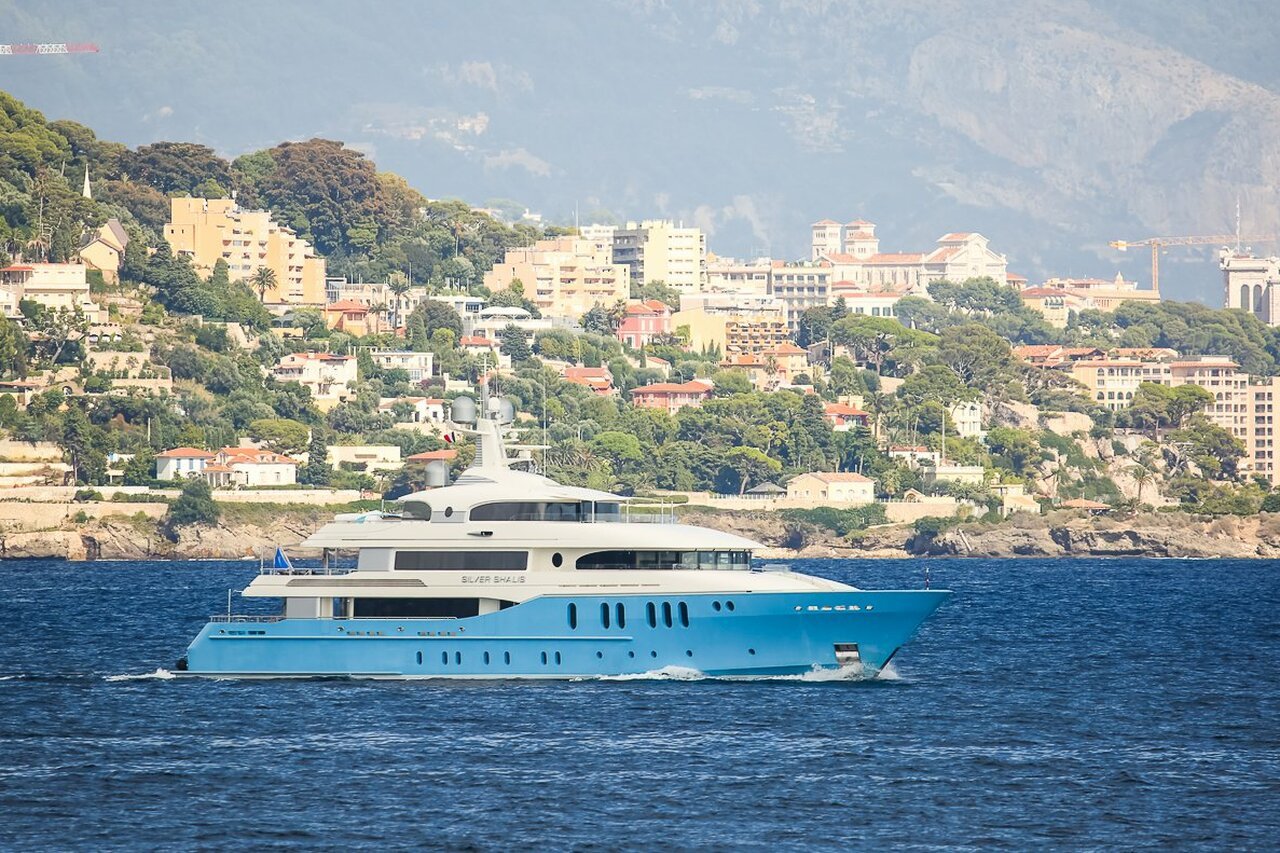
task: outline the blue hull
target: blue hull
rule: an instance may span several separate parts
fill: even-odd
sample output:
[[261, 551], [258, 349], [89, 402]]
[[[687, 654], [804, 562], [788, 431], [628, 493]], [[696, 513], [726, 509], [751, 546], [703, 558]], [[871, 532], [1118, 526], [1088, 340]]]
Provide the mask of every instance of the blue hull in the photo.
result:
[[863, 671], [878, 672], [950, 593], [946, 591], [851, 591], [815, 593], [758, 593], [725, 595], [540, 597], [498, 612], [462, 619], [308, 619], [212, 621], [187, 648], [186, 673], [219, 677], [417, 677], [562, 678], [629, 675], [678, 666], [714, 676], [787, 675], [840, 667], [835, 648], [855, 645]]

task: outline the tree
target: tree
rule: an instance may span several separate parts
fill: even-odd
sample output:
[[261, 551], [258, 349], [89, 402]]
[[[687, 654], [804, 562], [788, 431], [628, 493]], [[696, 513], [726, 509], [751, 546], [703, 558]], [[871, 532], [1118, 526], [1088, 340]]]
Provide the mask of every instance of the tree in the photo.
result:
[[265, 293], [276, 288], [277, 284], [277, 279], [274, 270], [266, 266], [261, 266], [255, 272], [251, 278], [250, 283], [252, 287], [259, 295], [260, 301], [265, 302]]
[[1156, 383], [1144, 382], [1138, 386], [1127, 414], [1134, 423], [1144, 424], [1151, 428], [1153, 440], [1159, 441], [1161, 427], [1177, 429], [1192, 415], [1203, 411], [1214, 399], [1212, 392], [1196, 385], [1185, 385], [1172, 387]]
[[327, 447], [323, 430], [317, 428], [313, 430], [308, 448], [308, 458], [306, 463], [299, 472], [299, 478], [302, 483], [314, 486], [329, 486], [332, 471], [327, 459]]
[[528, 360], [532, 355], [532, 351], [529, 345], [526, 333], [522, 329], [510, 323], [499, 332], [500, 351], [511, 358], [513, 363], [521, 363]]
[[1008, 377], [1013, 364], [1013, 356], [1008, 342], [986, 326], [978, 323], [971, 323], [943, 330], [938, 342], [938, 358], [941, 363], [951, 368], [966, 386], [973, 388], [991, 388], [997, 385], [1002, 377]]
[[1040, 446], [1034, 435], [1026, 430], [1010, 427], [994, 427], [987, 433], [986, 442], [992, 454], [1006, 460], [1011, 470], [1017, 474], [1025, 474], [1033, 463], [1039, 460]]
[[609, 312], [603, 306], [596, 304], [581, 318], [580, 323], [585, 332], [605, 336], [611, 336], [617, 329], [613, 324]]
[[743, 494], [749, 486], [766, 482], [778, 476], [782, 469], [782, 464], [755, 447], [737, 447], [729, 449], [724, 455], [722, 467], [716, 481], [718, 490], [724, 493], [732, 493]]
[[308, 442], [311, 431], [307, 425], [291, 419], [272, 418], [252, 420], [249, 425], [249, 435], [256, 441], [262, 442], [268, 450], [288, 456], [299, 453], [308, 446]]
[[1144, 486], [1153, 484], [1156, 480], [1156, 475], [1151, 469], [1139, 464], [1134, 464], [1127, 469], [1129, 474], [1134, 480], [1137, 488], [1136, 499], [1138, 503], [1143, 503], [1143, 496]]
[[211, 487], [204, 479], [199, 477], [186, 480], [183, 485], [181, 495], [170, 507], [165, 520], [165, 525], [171, 536], [176, 538], [176, 529], [183, 527], [197, 525], [211, 526], [217, 522], [221, 514], [221, 510], [213, 499]]

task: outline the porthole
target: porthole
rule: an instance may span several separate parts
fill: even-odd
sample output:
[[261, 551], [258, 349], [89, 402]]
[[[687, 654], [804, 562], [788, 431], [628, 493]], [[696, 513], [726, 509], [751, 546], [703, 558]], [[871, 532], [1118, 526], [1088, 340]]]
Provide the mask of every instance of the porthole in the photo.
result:
[[635, 657], [635, 652], [633, 651], [628, 651], [628, 655], [630, 659]]
[[691, 657], [694, 655], [693, 654], [692, 650], [686, 650], [686, 655], [687, 657]]
[[560, 652], [556, 651], [554, 654], [554, 661], [556, 665], [560, 665], [562, 662], [562, 657]]
[[731, 601], [725, 601], [725, 607], [731, 612], [735, 610], [735, 604]]
[[690, 624], [688, 606], [684, 601], [678, 603], [678, 609], [679, 619], [682, 626], [687, 628]]
[[713, 601], [712, 606], [713, 610], [717, 612], [721, 611], [722, 607], [721, 603], [718, 601]]
[[749, 648], [748, 651], [749, 654], [754, 656], [755, 654], [756, 656], [756, 650], [753, 648]]
[[483, 660], [485, 665], [489, 665], [491, 661], [489, 652], [485, 651], [483, 654]]
[[442, 651], [441, 656], [442, 664], [447, 665], [448, 663], [448, 655], [447, 651]]
[[447, 507], [444, 511], [444, 516], [449, 519], [453, 514], [453, 507]]
[[554, 567], [558, 568], [563, 565], [563, 555], [559, 552], [557, 552], [552, 555], [552, 563]]
[[541, 653], [541, 663], [545, 666], [548, 662], [548, 656], [545, 651]]
[[416, 653], [416, 661], [418, 665], [422, 665], [423, 661], [423, 655], [421, 651]]
[[656, 628], [657, 624], [656, 615], [656, 608], [654, 602], [649, 602], [646, 606], [647, 623], [648, 622], [650, 628]]
[[504, 652], [504, 663], [508, 665], [511, 663], [511, 656], [509, 651]]
[[461, 665], [462, 660], [461, 651], [455, 653], [455, 664]]
[[673, 627], [673, 621], [672, 608], [670, 602], [663, 602], [662, 606], [663, 620], [665, 627], [669, 628]]
[[570, 603], [568, 606], [568, 624], [571, 629], [577, 629], [577, 609], [576, 604]]
[[603, 659], [603, 652], [601, 651], [597, 651], [595, 656], [599, 659]]
[[656, 649], [655, 651], [651, 651], [651, 657], [653, 658], [657, 658], [657, 654]]
[[610, 608], [608, 603], [603, 603], [600, 605], [601, 621], [603, 628], [608, 629], [610, 628], [610, 623], [611, 619], [610, 612]]
[[616, 621], [617, 625], [620, 629], [624, 629], [626, 625], [625, 605], [620, 602], [616, 604], [615, 612], [616, 614]]

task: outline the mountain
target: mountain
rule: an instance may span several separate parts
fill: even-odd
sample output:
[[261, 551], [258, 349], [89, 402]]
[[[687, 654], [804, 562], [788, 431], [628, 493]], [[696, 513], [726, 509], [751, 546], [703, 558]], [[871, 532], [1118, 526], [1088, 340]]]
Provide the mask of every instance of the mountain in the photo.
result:
[[[707, 228], [712, 249], [722, 254], [806, 255], [809, 223], [824, 216], [877, 221], [885, 250], [921, 249], [949, 230], [982, 230], [1021, 274], [1147, 277], [1147, 253], [1117, 254], [1106, 242], [1154, 235], [1230, 233], [1240, 199], [1245, 232], [1280, 234], [1280, 64], [1273, 61], [1275, 27], [1271, 4], [1250, 0], [1208, 6], [1191, 0], [923, 0], [561, 3], [553, 7], [502, 0], [485, 4], [304, 2], [179, 4], [142, 0], [120, 10], [85, 0], [57, 0], [31, 8], [0, 2], [0, 22], [13, 41], [96, 41], [102, 53], [67, 57], [3, 57], [1, 86], [52, 117], [71, 117], [129, 145], [163, 139], [203, 142], [229, 156], [312, 135], [345, 140], [432, 197], [514, 200], [559, 221], [669, 216]], [[1219, 304], [1221, 283], [1210, 249], [1170, 251], [1161, 282], [1169, 295]]]

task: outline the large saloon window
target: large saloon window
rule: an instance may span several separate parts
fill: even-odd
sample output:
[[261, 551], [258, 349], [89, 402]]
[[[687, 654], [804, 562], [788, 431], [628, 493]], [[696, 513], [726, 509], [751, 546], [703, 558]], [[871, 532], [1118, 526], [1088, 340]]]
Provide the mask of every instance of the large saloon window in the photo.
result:
[[580, 522], [590, 513], [590, 503], [565, 502], [509, 501], [484, 504], [474, 507], [470, 512], [470, 521], [557, 521]]
[[465, 618], [479, 615], [479, 599], [475, 598], [355, 598], [353, 608], [353, 616], [357, 618]]
[[527, 568], [528, 552], [524, 551], [397, 551], [395, 558], [395, 569], [420, 571], [429, 570], [460, 571], [521, 571]]
[[612, 550], [589, 553], [577, 559], [576, 568], [582, 570], [620, 570], [633, 569], [656, 570], [694, 570], [698, 569], [713, 570], [747, 569], [750, 565], [750, 554], [746, 551], [672, 551]]

